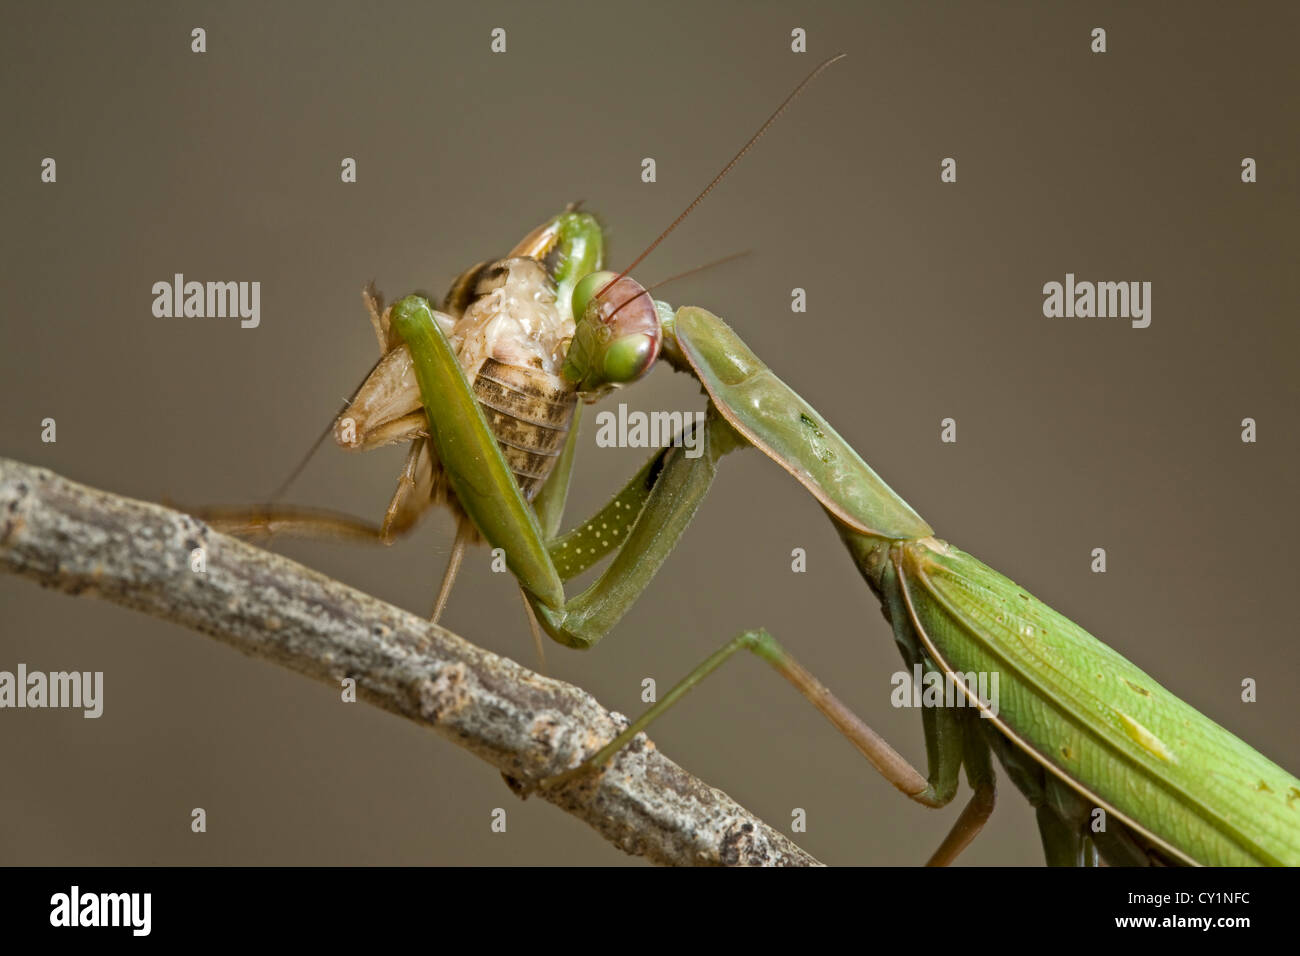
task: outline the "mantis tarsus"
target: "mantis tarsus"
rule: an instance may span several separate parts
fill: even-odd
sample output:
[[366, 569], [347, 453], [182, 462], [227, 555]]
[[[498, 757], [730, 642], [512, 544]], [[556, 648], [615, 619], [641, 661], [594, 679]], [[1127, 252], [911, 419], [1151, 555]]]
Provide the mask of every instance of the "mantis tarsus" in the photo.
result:
[[[746, 631], [727, 643], [623, 733], [569, 775], [597, 770], [623, 745], [732, 654], [746, 648], [769, 662], [834, 723], [893, 785], [923, 805], [942, 807], [955, 797], [963, 765], [974, 794], [930, 862], [949, 863], [973, 839], [993, 808], [993, 754], [1034, 807], [1050, 864], [1300, 864], [1300, 781], [1161, 687], [1124, 658], [970, 555], [948, 544], [873, 472], [824, 419], [759, 360], [727, 325], [704, 308], [669, 308], [628, 277], [603, 271], [603, 235], [594, 217], [571, 208], [535, 229], [503, 259], [466, 270], [438, 310], [420, 296], [407, 296], [385, 310], [371, 291], [366, 298], [383, 356], [333, 426], [338, 443], [356, 449], [409, 441], [407, 460], [381, 527], [276, 508], [224, 523], [392, 539], [439, 500], [457, 509], [461, 524], [433, 616], [444, 608], [465, 545], [480, 537], [504, 552], [536, 624], [561, 644], [585, 649], [597, 643], [635, 602], [690, 522], [723, 455], [755, 446], [797, 479], [822, 505], [885, 614], [907, 666], [944, 678], [996, 672], [1002, 689], [996, 709], [976, 694], [971, 680], [956, 682], [966, 707], [934, 706], [922, 710], [929, 773], [915, 770], [763, 631]], [[660, 358], [699, 381], [710, 403], [698, 459], [672, 447], [657, 453], [607, 505], [568, 534], [558, 534], [575, 454], [579, 397], [588, 402], [644, 376]], [[612, 554], [609, 564], [587, 591], [566, 599], [562, 584]], [[696, 204], [780, 114], [785, 102], [696, 200]]]

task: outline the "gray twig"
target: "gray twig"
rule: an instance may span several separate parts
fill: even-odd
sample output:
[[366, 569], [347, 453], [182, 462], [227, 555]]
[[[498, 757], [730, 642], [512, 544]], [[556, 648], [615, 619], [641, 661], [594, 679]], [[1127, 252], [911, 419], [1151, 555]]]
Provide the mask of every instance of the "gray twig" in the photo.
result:
[[[71, 595], [90, 594], [194, 629], [239, 649], [335, 686], [345, 677], [355, 678], [359, 698], [428, 727], [498, 768], [515, 790], [576, 765], [628, 725], [580, 688], [535, 674], [511, 660], [493, 655], [420, 618], [277, 555], [216, 532], [193, 516], [84, 486], [24, 463], [0, 459], [0, 567]], [[722, 793], [675, 765], [641, 734], [604, 772], [539, 795], [582, 820], [623, 851], [673, 865], [816, 865], [816, 860]], [[192, 571], [192, 554], [201, 547], [207, 570]]]

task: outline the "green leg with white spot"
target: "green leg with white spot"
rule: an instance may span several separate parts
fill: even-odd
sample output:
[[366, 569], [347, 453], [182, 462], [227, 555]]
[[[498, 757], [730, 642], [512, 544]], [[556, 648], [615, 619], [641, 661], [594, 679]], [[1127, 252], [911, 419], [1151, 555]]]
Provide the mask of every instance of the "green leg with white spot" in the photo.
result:
[[541, 626], [558, 642], [578, 649], [594, 646], [637, 600], [682, 535], [711, 484], [719, 458], [744, 445], [722, 418], [711, 412], [706, 419], [699, 457], [687, 457], [685, 445], [667, 448], [656, 454], [608, 504], [580, 526], [548, 543], [547, 550], [562, 580], [578, 575], [611, 552], [615, 555], [609, 566], [588, 589], [554, 610], [538, 600], [530, 600]]
[[[688, 457], [686, 445], [669, 447], [656, 455], [611, 502], [581, 526], [552, 540], [551, 535], [560, 522], [576, 447], [576, 428], [572, 430], [555, 472], [539, 494], [540, 502], [534, 507], [525, 502], [427, 300], [409, 295], [392, 308], [392, 325], [409, 349], [429, 421], [430, 437], [462, 507], [493, 546], [502, 548], [542, 627], [558, 642], [580, 649], [596, 644], [635, 602], [678, 541], [712, 482], [719, 458], [746, 444], [712, 408], [706, 420], [698, 457]], [[572, 600], [564, 597], [562, 581], [576, 576], [610, 553], [616, 554], [608, 567], [592, 586]]]

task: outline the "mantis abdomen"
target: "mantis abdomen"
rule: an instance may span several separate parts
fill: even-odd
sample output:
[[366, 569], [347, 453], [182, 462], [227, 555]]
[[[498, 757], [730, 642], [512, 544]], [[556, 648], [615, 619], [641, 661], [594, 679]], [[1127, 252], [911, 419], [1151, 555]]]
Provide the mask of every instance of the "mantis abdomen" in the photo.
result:
[[[915, 648], [946, 674], [962, 675], [968, 702], [983, 714], [974, 720], [1015, 746], [994, 748], [1019, 788], [1038, 806], [1083, 828], [1105, 857], [1131, 855], [1135, 845], [1155, 860], [1219, 865], [1290, 864], [1300, 863], [1300, 790], [1294, 777], [1161, 686], [1126, 658], [1004, 576], [948, 543], [932, 538], [891, 545], [880, 581], [895, 633], [915, 641]], [[1112, 835], [1116, 829], [1128, 835], [1123, 845]], [[1035, 762], [1048, 772], [1035, 775]], [[1061, 796], [1062, 784], [1074, 793]]]

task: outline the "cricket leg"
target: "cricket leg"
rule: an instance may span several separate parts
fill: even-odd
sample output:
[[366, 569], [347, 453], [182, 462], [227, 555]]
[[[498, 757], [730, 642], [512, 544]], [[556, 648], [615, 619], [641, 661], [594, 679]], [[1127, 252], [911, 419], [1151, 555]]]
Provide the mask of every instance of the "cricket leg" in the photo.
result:
[[278, 535], [318, 540], [342, 540], [367, 543], [387, 543], [378, 525], [360, 518], [329, 510], [292, 506], [275, 505], [258, 507], [182, 509], [204, 521], [216, 531], [238, 537], [255, 539], [268, 538]]
[[459, 572], [466, 547], [474, 536], [474, 527], [468, 518], [462, 517], [458, 521], [457, 532], [433, 610], [430, 616], [431, 623], [437, 624], [448, 602], [452, 588]]
[[372, 280], [362, 289], [362, 296], [376, 337], [381, 355], [386, 353], [394, 347], [388, 313], [385, 310], [382, 297], [375, 288]]
[[533, 642], [536, 659], [538, 663], [537, 672], [544, 675], [548, 673], [544, 642], [541, 628], [534, 613], [526, 591], [521, 586], [520, 594], [528, 621]]
[[191, 509], [190, 513], [204, 520], [216, 530], [239, 537], [268, 538], [279, 535], [315, 540], [343, 540], [387, 545], [410, 530], [429, 507], [431, 479], [427, 454], [423, 454], [424, 439], [416, 439], [411, 445], [394, 494], [381, 525], [348, 515], [323, 509], [274, 504], [254, 507]]
[[430, 507], [434, 480], [432, 463], [427, 438], [417, 438], [412, 442], [398, 479], [398, 484], [388, 506], [380, 531], [386, 544], [410, 530]]

